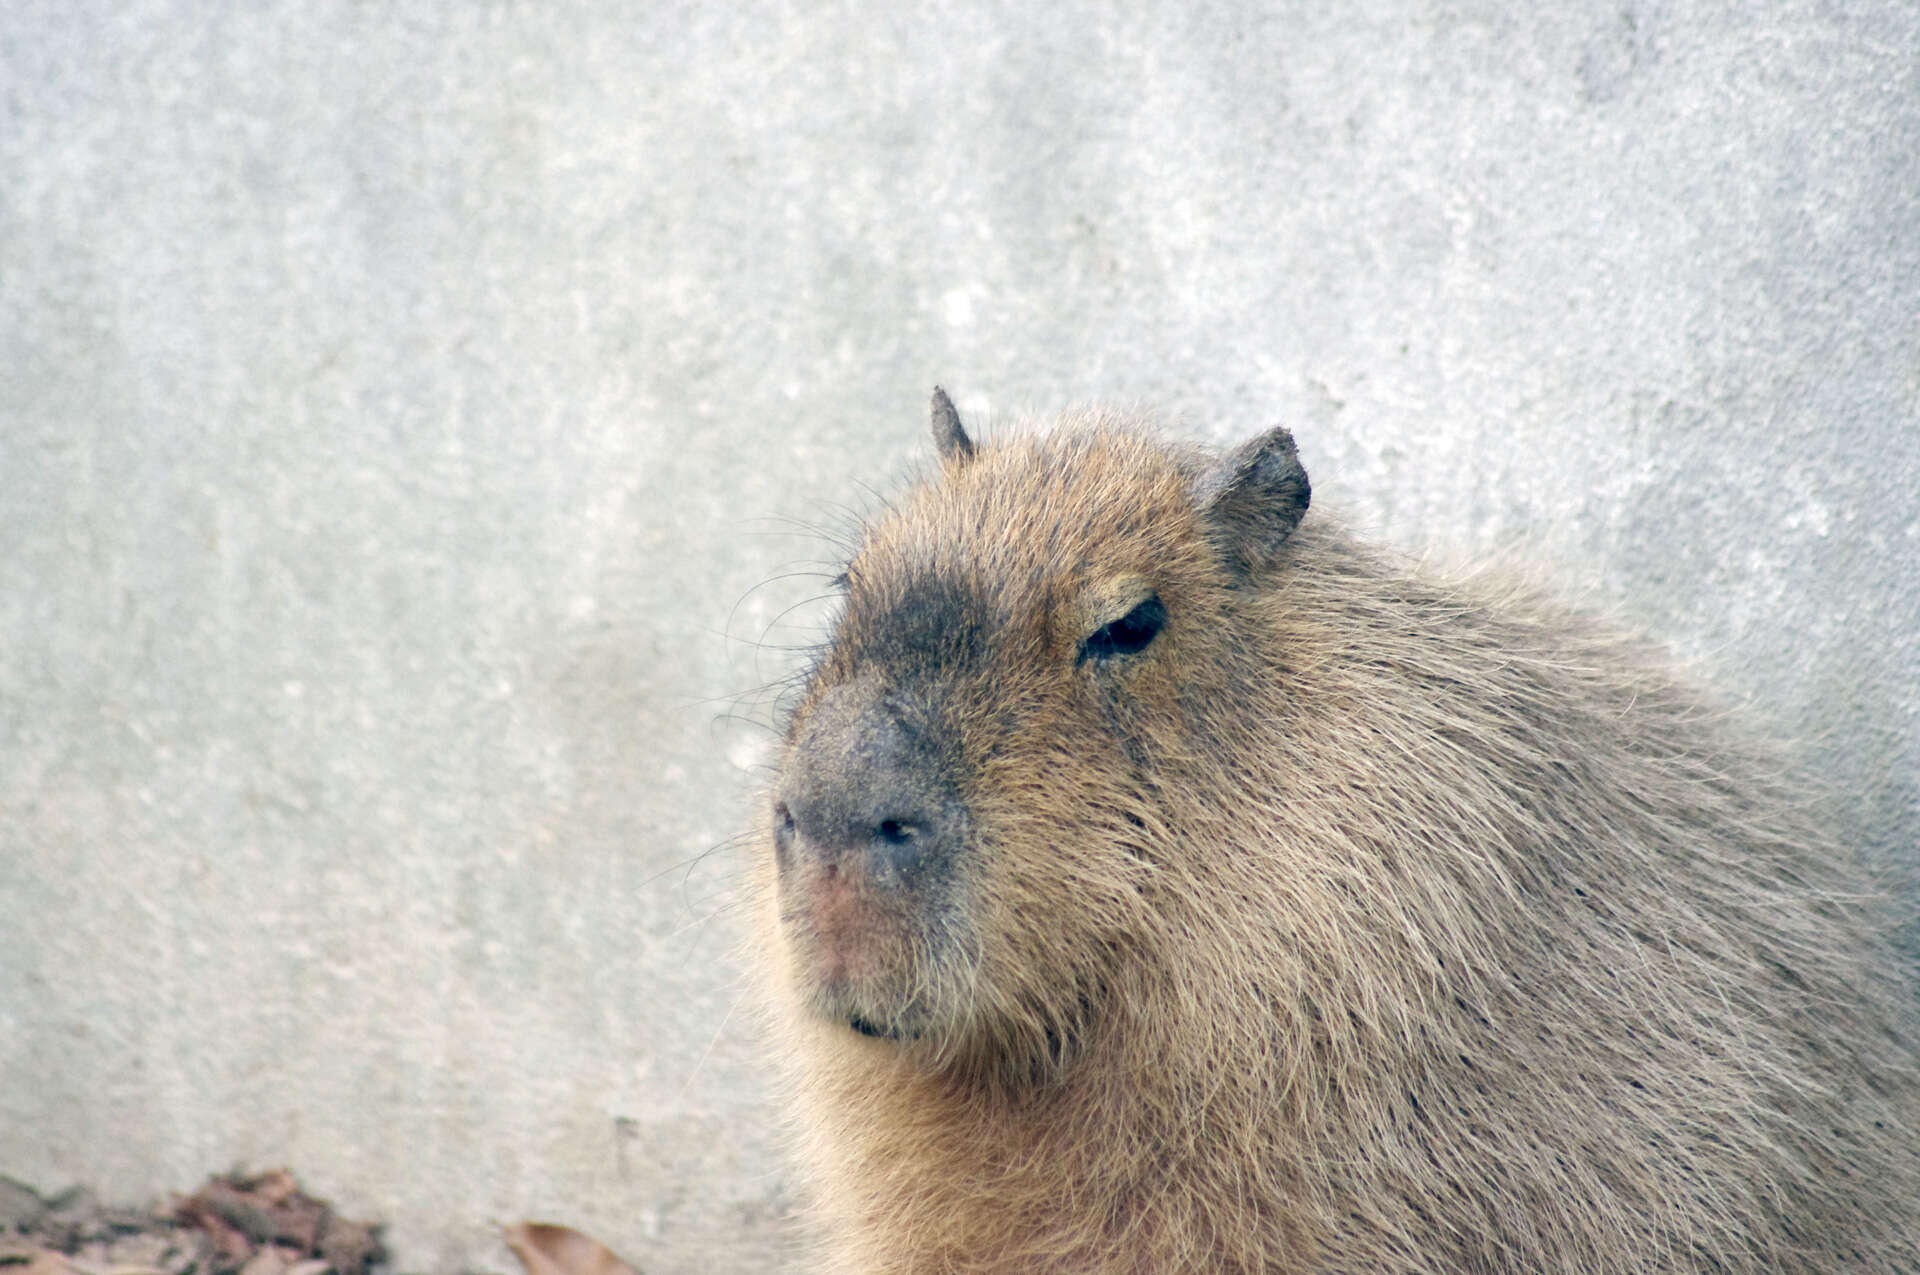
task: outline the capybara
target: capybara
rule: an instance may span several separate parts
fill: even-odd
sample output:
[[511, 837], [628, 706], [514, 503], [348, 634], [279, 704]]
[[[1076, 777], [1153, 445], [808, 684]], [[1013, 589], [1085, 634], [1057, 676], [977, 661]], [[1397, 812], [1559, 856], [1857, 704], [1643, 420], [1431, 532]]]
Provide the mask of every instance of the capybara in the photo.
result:
[[844, 602], [787, 722], [755, 867], [756, 947], [796, 1103], [822, 1267], [835, 1272], [1920, 1272], [1920, 1135], [1914, 998], [1863, 866], [1789, 772], [1648, 646], [1508, 578], [1439, 575], [1357, 542], [1317, 511], [1291, 435], [1275, 428], [1224, 454], [1160, 439], [1150, 425], [1094, 411], [1040, 433], [976, 442], [936, 390], [937, 475], [866, 525], [844, 574]]

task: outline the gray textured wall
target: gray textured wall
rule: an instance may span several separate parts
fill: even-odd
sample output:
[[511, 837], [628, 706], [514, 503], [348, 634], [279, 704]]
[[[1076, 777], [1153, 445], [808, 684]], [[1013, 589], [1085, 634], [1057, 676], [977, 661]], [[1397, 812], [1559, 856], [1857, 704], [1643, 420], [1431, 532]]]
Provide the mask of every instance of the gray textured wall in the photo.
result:
[[486, 1222], [534, 1215], [588, 1227], [655, 1272], [761, 1269], [792, 1194], [777, 1165], [766, 1074], [739, 996], [727, 891], [766, 733], [732, 698], [780, 672], [804, 580], [759, 584], [823, 550], [792, 527], [864, 506], [921, 453], [925, 394], [940, 379], [978, 421], [1100, 397], [1157, 404], [1187, 430], [1225, 440], [1279, 419], [1295, 425], [1317, 492], [1391, 538], [1473, 550], [1531, 543], [1597, 603], [1622, 606], [1768, 711], [1853, 792], [1877, 850], [1910, 865], [1920, 811], [1920, 9], [1907, 0], [1515, 5], [1496, 0], [1138, 6], [670, 4], [10, 3], [0, 47], [0, 1173], [138, 1197], [234, 1164], [288, 1164], [349, 1210], [384, 1212], [410, 1269], [506, 1265]]

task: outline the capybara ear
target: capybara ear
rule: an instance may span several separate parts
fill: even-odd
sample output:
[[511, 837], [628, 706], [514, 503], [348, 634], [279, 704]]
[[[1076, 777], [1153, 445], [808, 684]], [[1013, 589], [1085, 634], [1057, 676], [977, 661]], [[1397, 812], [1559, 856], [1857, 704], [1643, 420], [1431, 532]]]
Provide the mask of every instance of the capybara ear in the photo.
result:
[[932, 434], [943, 462], [964, 463], [971, 460], [974, 454], [974, 446], [967, 434], [952, 401], [941, 387], [937, 386], [933, 389], [931, 419]]
[[1231, 570], [1244, 579], [1266, 567], [1299, 523], [1310, 503], [1310, 485], [1289, 430], [1276, 426], [1215, 461], [1199, 478], [1195, 491], [1197, 505], [1210, 530], [1210, 537]]

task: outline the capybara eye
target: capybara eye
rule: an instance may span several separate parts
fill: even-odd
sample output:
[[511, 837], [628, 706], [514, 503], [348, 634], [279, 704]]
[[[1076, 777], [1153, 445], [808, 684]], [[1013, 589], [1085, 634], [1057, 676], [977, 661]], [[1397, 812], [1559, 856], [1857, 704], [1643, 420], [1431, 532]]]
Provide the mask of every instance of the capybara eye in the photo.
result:
[[775, 804], [774, 817], [776, 835], [783, 837], [790, 836], [795, 830], [796, 826], [795, 821], [785, 802]]
[[1157, 597], [1149, 597], [1120, 618], [1102, 627], [1083, 641], [1078, 663], [1088, 660], [1104, 661], [1137, 653], [1145, 649], [1160, 631], [1166, 619], [1165, 607]]
[[880, 839], [888, 843], [898, 845], [910, 840], [915, 834], [913, 827], [890, 819], [882, 822], [878, 828]]

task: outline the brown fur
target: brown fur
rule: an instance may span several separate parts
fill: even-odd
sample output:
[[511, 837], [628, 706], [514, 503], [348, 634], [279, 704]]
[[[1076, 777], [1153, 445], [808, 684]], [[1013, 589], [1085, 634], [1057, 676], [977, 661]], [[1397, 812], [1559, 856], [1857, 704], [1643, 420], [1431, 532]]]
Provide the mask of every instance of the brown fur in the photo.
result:
[[[1894, 973], [1855, 862], [1763, 751], [1751, 748], [1651, 650], [1510, 583], [1433, 577], [1354, 542], [1316, 512], [1265, 541], [1208, 501], [1236, 477], [1200, 451], [1154, 441], [1136, 425], [1089, 415], [1052, 433], [948, 452], [943, 474], [871, 524], [849, 569], [847, 606], [791, 720], [771, 825], [797, 784], [839, 795], [881, 782], [886, 799], [944, 812], [932, 862], [781, 857], [794, 832], [770, 830], [758, 853], [758, 948], [793, 1076], [826, 1268], [838, 1272], [1389, 1272], [1920, 1271], [1920, 1133], [1911, 991]], [[1165, 627], [1140, 652], [1100, 663], [1082, 644], [1151, 592], [1164, 603]], [[901, 723], [906, 752], [873, 741], [873, 721]]]

